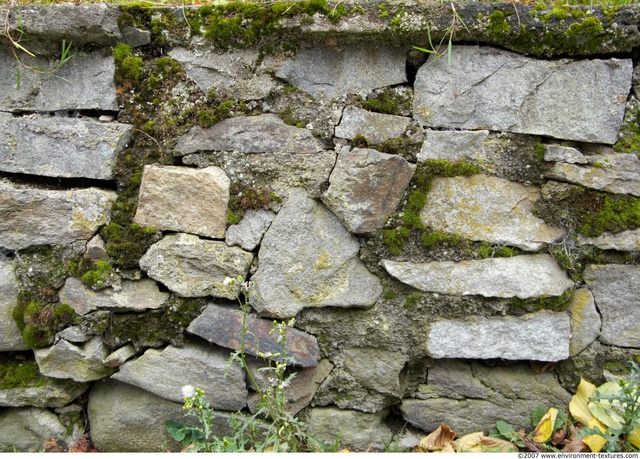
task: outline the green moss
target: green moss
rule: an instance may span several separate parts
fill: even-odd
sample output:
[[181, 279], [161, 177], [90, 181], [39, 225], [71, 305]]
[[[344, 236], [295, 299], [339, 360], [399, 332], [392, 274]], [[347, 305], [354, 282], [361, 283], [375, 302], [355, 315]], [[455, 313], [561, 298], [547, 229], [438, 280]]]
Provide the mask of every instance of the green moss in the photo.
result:
[[358, 134], [351, 139], [351, 143], [352, 147], [357, 148], [366, 148], [370, 146], [370, 144], [368, 140], [364, 135]]
[[125, 43], [119, 43], [113, 50], [114, 61], [117, 63], [121, 63], [126, 58], [132, 56], [133, 53], [131, 47]]
[[127, 225], [111, 222], [100, 231], [106, 242], [106, 250], [110, 257], [119, 265], [125, 268], [132, 268], [137, 266], [139, 260], [151, 245], [160, 239], [161, 233], [156, 229], [152, 227], [142, 227], [133, 222]]
[[496, 9], [489, 17], [489, 31], [493, 34], [498, 34], [509, 33], [511, 29], [510, 25], [506, 20], [504, 12]]
[[258, 185], [246, 186], [239, 181], [233, 181], [230, 187], [230, 198], [227, 215], [227, 222], [230, 224], [237, 224], [242, 218], [247, 210], [251, 210], [268, 209], [271, 203], [277, 203], [281, 202], [281, 198], [271, 191]]
[[406, 309], [413, 309], [417, 304], [421, 297], [421, 295], [418, 291], [413, 293], [405, 296], [405, 302], [403, 306]]
[[380, 113], [395, 115], [400, 115], [403, 110], [411, 110], [410, 102], [407, 98], [402, 96], [392, 89], [386, 89], [372, 96], [368, 97], [365, 101], [362, 102], [361, 107], [367, 110]]
[[33, 360], [20, 360], [8, 357], [0, 358], [0, 390], [33, 387], [39, 387], [45, 384], [45, 379], [40, 373], [37, 363]]
[[397, 293], [390, 289], [386, 288], [383, 291], [382, 298], [388, 301], [395, 299], [398, 296]]
[[119, 66], [118, 73], [123, 79], [131, 81], [137, 83], [140, 81], [142, 74], [143, 61], [141, 57], [135, 56], [128, 56], [123, 59]]
[[74, 310], [69, 306], [65, 304], [49, 304], [43, 305], [39, 302], [31, 302], [27, 304], [20, 304], [13, 310], [13, 317], [19, 329], [21, 330], [24, 341], [32, 348], [37, 348], [46, 346], [51, 344], [57, 332], [69, 326], [78, 324], [80, 320]]
[[570, 7], [563, 5], [555, 5], [550, 12], [544, 15], [540, 18], [544, 23], [548, 22], [552, 19], [563, 20], [569, 17], [570, 11]]
[[421, 142], [417, 142], [413, 140], [402, 137], [391, 139], [375, 146], [378, 151], [390, 154], [399, 155], [409, 160], [414, 159], [421, 147]]
[[544, 158], [546, 150], [544, 145], [540, 143], [539, 143], [535, 145], [534, 150], [535, 153], [537, 157], [540, 161], [544, 161]]
[[627, 110], [622, 128], [620, 132], [620, 138], [613, 147], [613, 149], [619, 152], [639, 154], [640, 150], [640, 107], [636, 106], [631, 109]]
[[400, 255], [406, 241], [410, 235], [410, 231], [406, 227], [402, 227], [398, 229], [387, 229], [383, 230], [383, 241], [384, 245], [388, 247], [390, 251], [393, 255]]
[[423, 245], [427, 248], [440, 244], [449, 246], [450, 247], [454, 247], [458, 245], [461, 241], [461, 237], [457, 235], [452, 234], [433, 231], [434, 232], [424, 232], [421, 237]]
[[107, 282], [114, 274], [114, 269], [108, 261], [102, 260], [94, 260], [92, 269], [91, 269], [83, 274], [81, 278], [87, 287], [97, 290], [105, 287]]
[[408, 199], [406, 208], [402, 217], [402, 221], [407, 228], [422, 230], [426, 228], [420, 217], [420, 213], [426, 203], [427, 193], [421, 189], [418, 189], [411, 192]]
[[490, 243], [486, 242], [481, 242], [478, 247], [477, 249], [477, 253], [480, 258], [488, 258], [492, 256], [494, 250], [492, 245]]
[[519, 309], [522, 309], [527, 312], [535, 312], [543, 310], [549, 310], [557, 312], [563, 311], [567, 309], [573, 296], [573, 290], [569, 290], [558, 296], [545, 296], [537, 298], [529, 299], [512, 298], [510, 301], [511, 305]]

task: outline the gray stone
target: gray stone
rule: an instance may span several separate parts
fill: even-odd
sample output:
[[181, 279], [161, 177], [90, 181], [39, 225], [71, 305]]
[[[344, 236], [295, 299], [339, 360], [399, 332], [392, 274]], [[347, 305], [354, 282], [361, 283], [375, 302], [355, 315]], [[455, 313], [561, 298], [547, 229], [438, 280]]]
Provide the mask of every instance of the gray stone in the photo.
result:
[[5, 451], [32, 452], [38, 452], [44, 449], [44, 444], [53, 438], [61, 447], [72, 446], [79, 439], [82, 433], [75, 429], [72, 433], [68, 433], [66, 428], [54, 413], [46, 409], [35, 407], [28, 407], [24, 408], [14, 408], [6, 409], [0, 412], [0, 450]]
[[377, 301], [383, 290], [378, 279], [368, 271], [358, 256], [359, 243], [325, 207], [311, 199], [301, 189], [292, 189], [288, 199], [264, 236], [259, 253], [260, 266], [252, 279], [250, 294], [250, 303], [261, 315], [280, 318], [293, 317], [303, 308], [328, 306], [341, 307], [370, 307]]
[[430, 62], [419, 69], [415, 83], [414, 116], [426, 126], [465, 129], [485, 129], [529, 134], [596, 143], [614, 144], [624, 115], [625, 104], [631, 87], [632, 63], [630, 59], [544, 61], [490, 47], [456, 46], [452, 48], [450, 66], [447, 58]]
[[342, 118], [339, 125], [335, 129], [335, 136], [339, 138], [352, 139], [359, 135], [364, 136], [370, 144], [379, 144], [391, 139], [401, 137], [411, 122], [410, 118], [385, 114], [370, 112], [354, 106], [348, 106], [344, 109]]
[[58, 177], [79, 177], [108, 180], [112, 179], [117, 156], [127, 145], [131, 139], [132, 126], [118, 123], [101, 123], [88, 119], [31, 116], [27, 117], [15, 118], [8, 114], [0, 113], [0, 170], [7, 172]]
[[572, 357], [578, 354], [597, 339], [600, 333], [601, 325], [601, 319], [596, 308], [593, 294], [587, 289], [578, 289], [574, 293], [569, 306], [569, 311], [571, 315], [571, 333], [570, 354]]
[[351, 93], [363, 93], [373, 89], [405, 83], [407, 81], [405, 72], [406, 60], [405, 52], [396, 48], [376, 43], [369, 43], [363, 44], [356, 43], [345, 45], [341, 49], [323, 46], [299, 50], [294, 59], [287, 61], [276, 73], [276, 77], [284, 79], [317, 99], [331, 99]]
[[483, 161], [486, 155], [484, 142], [489, 135], [489, 131], [485, 130], [471, 131], [446, 131], [426, 130], [426, 138], [417, 157], [418, 162], [423, 162], [430, 159], [443, 160], [454, 162], [462, 160], [469, 161]]
[[338, 437], [340, 441], [340, 447], [362, 452], [367, 451], [384, 451], [386, 443], [391, 443], [393, 434], [383, 420], [389, 412], [385, 410], [377, 413], [364, 413], [356, 411], [344, 410], [332, 407], [326, 408], [313, 408], [309, 410], [308, 431], [313, 436], [332, 444]]
[[602, 325], [600, 340], [604, 343], [624, 347], [640, 347], [640, 323], [633, 319], [637, 316], [638, 300], [638, 293], [640, 289], [640, 267], [629, 265], [588, 265], [583, 272], [583, 277], [593, 294], [602, 319]]
[[109, 353], [108, 348], [104, 345], [102, 337], [96, 337], [80, 346], [75, 345], [63, 340], [48, 348], [34, 349], [34, 354], [39, 367], [41, 374], [55, 378], [68, 379], [80, 382], [86, 382], [101, 379], [112, 374], [114, 370], [105, 366], [102, 362]]
[[558, 145], [544, 145], [544, 160], [551, 162], [562, 162], [572, 164], [588, 164], [588, 158], [575, 148]]
[[451, 319], [437, 320], [431, 323], [427, 338], [427, 349], [432, 358], [455, 358], [486, 359], [499, 358], [509, 360], [531, 360], [553, 362], [568, 358], [571, 332], [569, 315], [564, 312], [556, 313], [544, 310], [542, 311], [521, 316], [491, 317], [468, 317], [464, 319]]
[[457, 295], [481, 295], [487, 297], [512, 298], [534, 298], [546, 296], [559, 296], [574, 285], [563, 270], [559, 268], [552, 256], [545, 254], [538, 255], [525, 255], [507, 258], [494, 258], [456, 262], [449, 261], [424, 263], [400, 262], [382, 259], [381, 263], [389, 274], [402, 282], [423, 291]]
[[[113, 77], [115, 70], [113, 56], [100, 51], [89, 54], [78, 53], [52, 76], [23, 69], [20, 74], [20, 88], [17, 87], [17, 62], [12, 53], [8, 51], [0, 51], [0, 109], [8, 111], [20, 111], [61, 112], [83, 110], [117, 111], [116, 89]], [[50, 59], [46, 57], [30, 58], [24, 55], [26, 65], [50, 68]]]
[[400, 393], [400, 374], [404, 367], [405, 363], [404, 357], [396, 352], [391, 352], [385, 349], [363, 348], [353, 348], [344, 351], [344, 369], [351, 374], [358, 383], [364, 387], [378, 392], [392, 395], [396, 395]]
[[98, 309], [106, 309], [121, 312], [143, 311], [149, 309], [159, 309], [169, 299], [169, 294], [160, 291], [156, 282], [150, 279], [145, 279], [138, 281], [122, 280], [121, 288], [117, 291], [110, 287], [97, 291], [91, 289], [85, 286], [83, 282], [75, 278], [68, 277], [59, 293], [61, 302], [69, 305], [81, 316]]
[[525, 250], [536, 251], [557, 240], [563, 235], [563, 230], [545, 225], [544, 221], [534, 216], [531, 209], [540, 197], [540, 190], [536, 187], [523, 185], [495, 177], [480, 174], [469, 177], [435, 178], [428, 194], [426, 204], [420, 214], [422, 222], [436, 231], [452, 233], [473, 240], [515, 246]]
[[135, 348], [132, 344], [128, 344], [120, 348], [110, 354], [103, 360], [103, 364], [108, 367], [113, 368], [119, 367], [136, 354]]
[[88, 240], [94, 235], [98, 228], [109, 221], [111, 208], [117, 197], [115, 192], [96, 188], [80, 189], [62, 191], [41, 189], [15, 185], [3, 179], [0, 183], [0, 245], [11, 250], [21, 249], [37, 245], [66, 245], [78, 240]]
[[479, 399], [488, 399], [494, 391], [482, 384], [480, 380], [474, 376], [473, 371], [470, 364], [460, 360], [454, 360], [444, 359], [434, 361], [433, 366], [429, 366], [427, 384], [420, 385], [418, 391], [417, 398], [423, 399], [444, 397], [457, 400], [466, 398]]
[[165, 285], [172, 291], [184, 297], [195, 297], [211, 295], [224, 298], [235, 299], [235, 294], [228, 291], [221, 285], [226, 277], [236, 278], [240, 275], [246, 278], [254, 255], [235, 247], [228, 247], [224, 242], [201, 239], [194, 235], [180, 234], [165, 236], [162, 240], [151, 246], [140, 260], [140, 266], [149, 276]]
[[64, 340], [76, 344], [80, 343], [84, 343], [90, 340], [94, 335], [86, 334], [82, 327], [78, 326], [73, 326], [65, 329], [61, 331], [56, 334], [56, 340]]
[[184, 347], [180, 348], [170, 345], [163, 349], [149, 349], [140, 358], [125, 363], [119, 367], [119, 372], [113, 375], [112, 379], [134, 385], [168, 400], [176, 402], [183, 402], [182, 386], [189, 385], [202, 389], [214, 409], [236, 411], [246, 407], [247, 391], [245, 384], [244, 371], [237, 362], [228, 367], [227, 360], [230, 354], [228, 350], [217, 349], [206, 343], [196, 342], [195, 340], [186, 342]]
[[600, 236], [596, 237], [587, 237], [580, 235], [577, 236], [577, 243], [580, 245], [592, 245], [603, 250], [608, 250], [627, 251], [631, 252], [640, 251], [640, 229], [635, 230], [629, 230], [614, 234], [608, 233], [604, 233]]
[[[93, 387], [89, 397], [88, 414], [91, 427], [91, 441], [100, 452], [160, 452], [165, 441], [168, 451], [180, 452], [183, 447], [170, 436], [165, 427], [165, 420], [171, 420], [191, 425], [196, 421], [185, 417], [182, 401], [178, 403], [167, 400], [137, 387], [109, 379], [97, 382]], [[213, 411], [212, 434], [221, 437], [233, 434], [228, 423], [230, 417], [230, 413]]]
[[236, 225], [232, 225], [227, 229], [225, 241], [229, 246], [238, 246], [247, 251], [252, 251], [259, 245], [266, 231], [275, 217], [275, 213], [263, 210], [248, 210], [241, 221]]
[[207, 94], [213, 89], [217, 94], [229, 99], [252, 100], [258, 100], [267, 97], [276, 86], [276, 82], [269, 75], [256, 73], [259, 56], [258, 49], [233, 50], [223, 53], [206, 50], [198, 50], [192, 51], [182, 48], [178, 48], [168, 52], [169, 56], [177, 60], [182, 66], [188, 77], [194, 80], [203, 93]]
[[357, 148], [350, 151], [347, 146], [340, 151], [336, 164], [330, 177], [330, 186], [322, 197], [323, 202], [340, 220], [350, 232], [358, 234], [370, 234], [382, 228], [390, 214], [395, 211], [415, 171], [415, 165], [409, 163], [401, 156], [381, 153], [373, 149], [363, 149]]
[[154, 227], [161, 230], [165, 230], [190, 233], [212, 238], [223, 238], [225, 233], [230, 181], [223, 170], [217, 167], [208, 167], [204, 169], [196, 169], [172, 166], [148, 166], [144, 170], [140, 190], [138, 206], [134, 221], [140, 225]]
[[129, 45], [131, 48], [135, 48], [147, 45], [151, 43], [151, 33], [150, 31], [137, 28], [129, 26], [122, 27], [122, 35], [125, 43]]
[[313, 402], [313, 406], [335, 406], [346, 411], [350, 409], [368, 413], [376, 413], [390, 406], [398, 403], [399, 398], [399, 394], [392, 395], [384, 394], [366, 388], [359, 384], [351, 374], [343, 368], [335, 367], [325, 380], [314, 397]]
[[13, 263], [0, 259], [0, 351], [17, 351], [31, 349], [24, 341], [21, 333], [13, 319], [12, 313], [18, 302], [19, 287], [15, 273]]
[[556, 163], [551, 171], [544, 175], [548, 178], [578, 184], [590, 188], [615, 193], [629, 194], [640, 197], [640, 159], [634, 154], [610, 153], [608, 154], [596, 154], [585, 156], [590, 166], [585, 166], [560, 162]]
[[78, 382], [67, 379], [60, 379], [41, 377], [36, 386], [7, 389], [0, 389], [0, 406], [15, 407], [27, 406], [46, 407], [61, 407], [70, 403], [86, 391], [89, 387], [89, 383]]
[[90, 261], [98, 260], [102, 260], [109, 261], [109, 256], [106, 250], [106, 243], [98, 233], [87, 243], [86, 250], [83, 256], [83, 258]]
[[212, 127], [205, 129], [195, 126], [188, 133], [179, 138], [173, 154], [180, 156], [201, 151], [237, 151], [244, 154], [277, 152], [284, 153], [316, 153], [322, 150], [320, 143], [315, 139], [309, 130], [288, 125], [276, 115], [270, 114], [254, 116], [229, 118], [218, 123]]
[[[237, 350], [241, 348], [243, 322], [246, 326], [247, 334], [245, 338], [245, 352], [250, 355], [259, 356], [259, 353], [275, 355], [282, 352], [282, 347], [278, 340], [278, 335], [273, 333], [274, 325], [273, 321], [250, 316], [243, 321], [243, 314], [240, 310], [222, 307], [211, 303], [189, 326], [187, 331], [203, 338], [210, 342], [232, 350]], [[320, 352], [316, 338], [295, 328], [290, 328], [286, 335], [286, 350], [289, 363], [304, 367], [316, 367], [320, 358]], [[274, 360], [282, 360], [275, 357]]]

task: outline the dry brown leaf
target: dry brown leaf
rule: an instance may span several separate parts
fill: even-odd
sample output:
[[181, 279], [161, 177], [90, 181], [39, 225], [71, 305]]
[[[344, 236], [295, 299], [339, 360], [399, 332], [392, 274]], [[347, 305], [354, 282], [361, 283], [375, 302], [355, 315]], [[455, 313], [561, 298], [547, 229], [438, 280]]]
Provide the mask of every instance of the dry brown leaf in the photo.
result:
[[553, 362], [530, 361], [530, 367], [537, 373], [542, 373], [548, 371], [552, 371], [555, 367], [555, 363]]
[[51, 437], [49, 437], [48, 441], [44, 443], [43, 447], [46, 452], [65, 452], [66, 450], [60, 446], [58, 444], [56, 440]]
[[570, 432], [569, 436], [565, 441], [565, 445], [561, 452], [586, 452], [590, 451], [589, 447], [584, 443], [578, 434], [578, 428], [574, 426], [570, 426]]
[[427, 436], [421, 439], [418, 446], [425, 451], [433, 451], [442, 450], [447, 445], [453, 442], [456, 435], [448, 426], [442, 424], [433, 432]]
[[557, 446], [558, 445], [565, 440], [567, 434], [568, 426], [568, 421], [569, 417], [567, 412], [565, 410], [565, 421], [562, 428], [554, 432], [551, 442], [553, 446]]

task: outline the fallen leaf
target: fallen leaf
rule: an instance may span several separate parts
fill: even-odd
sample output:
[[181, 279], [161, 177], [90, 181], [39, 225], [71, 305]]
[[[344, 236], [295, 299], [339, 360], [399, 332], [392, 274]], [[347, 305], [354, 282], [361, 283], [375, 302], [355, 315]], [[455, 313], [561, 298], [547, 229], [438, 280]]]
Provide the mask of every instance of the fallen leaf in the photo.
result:
[[558, 410], [554, 408], [550, 408], [542, 418], [537, 425], [534, 431], [533, 436], [533, 440], [538, 443], [545, 443], [552, 437], [556, 420], [558, 414]]
[[628, 435], [628, 439], [635, 447], [640, 449], [640, 427], [638, 427]]
[[427, 436], [421, 439], [418, 446], [425, 451], [434, 451], [441, 450], [453, 441], [456, 435], [448, 426], [442, 424], [433, 432]]
[[594, 417], [588, 406], [589, 398], [593, 396], [597, 390], [596, 386], [581, 378], [578, 388], [569, 405], [570, 412], [573, 418], [584, 425], [587, 425]]
[[562, 452], [585, 452], [589, 451], [589, 447], [583, 442], [578, 433], [578, 428], [574, 426], [571, 426], [569, 435], [565, 442]]
[[565, 410], [565, 420], [561, 428], [555, 431], [553, 435], [551, 440], [551, 444], [554, 446], [558, 446], [559, 444], [565, 440], [567, 434], [568, 428], [568, 416]]
[[[607, 442], [605, 438], [600, 435], [595, 434], [583, 437], [582, 441], [589, 446], [591, 452], [599, 452], [602, 448]], [[596, 428], [604, 433], [608, 430], [606, 425], [602, 424], [597, 418], [593, 418], [587, 425], [587, 426], [592, 428]]]
[[[625, 420], [622, 417], [617, 411], [619, 404], [616, 400], [615, 402], [601, 399], [597, 401], [592, 401], [588, 403], [588, 407], [592, 414], [600, 421], [608, 427], [612, 429], [622, 429]], [[610, 381], [597, 388], [597, 392], [602, 396], [620, 396], [621, 388], [617, 381]]]
[[65, 449], [58, 445], [57, 441], [51, 437], [49, 437], [48, 441], [44, 443], [43, 447], [46, 452], [65, 452]]
[[501, 439], [485, 436], [483, 432], [476, 432], [464, 436], [455, 441], [451, 444], [456, 452], [518, 452], [518, 447], [512, 443]]

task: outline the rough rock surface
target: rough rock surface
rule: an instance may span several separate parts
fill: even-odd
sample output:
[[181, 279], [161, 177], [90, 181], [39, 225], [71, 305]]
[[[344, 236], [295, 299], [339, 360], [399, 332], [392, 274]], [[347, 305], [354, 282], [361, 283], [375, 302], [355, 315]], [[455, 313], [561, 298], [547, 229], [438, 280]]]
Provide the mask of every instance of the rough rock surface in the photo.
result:
[[588, 165], [581, 165], [565, 162], [557, 162], [551, 171], [544, 175], [548, 178], [582, 185], [589, 188], [615, 193], [629, 194], [640, 197], [640, 160], [635, 154], [613, 153], [608, 154], [600, 154], [584, 155]]
[[309, 198], [305, 192], [299, 189], [292, 189], [288, 199], [264, 236], [259, 253], [260, 265], [253, 277], [250, 298], [251, 305], [262, 315], [281, 318], [292, 317], [305, 307], [333, 306], [338, 307], [371, 307], [382, 293], [382, 287], [378, 279], [369, 272], [358, 257], [359, 243], [342, 225], [338, 219], [322, 205]]
[[202, 388], [213, 408], [231, 411], [237, 411], [246, 406], [247, 391], [245, 386], [244, 371], [237, 362], [229, 368], [226, 376], [229, 351], [215, 348], [208, 344], [193, 340], [188, 342], [181, 348], [170, 345], [163, 349], [149, 349], [138, 359], [124, 363], [112, 378], [141, 388], [166, 399], [178, 402], [184, 402], [181, 388], [186, 385]]
[[[240, 349], [243, 315], [241, 311], [211, 304], [188, 326], [187, 331], [203, 338], [210, 342], [232, 350]], [[273, 321], [249, 316], [246, 319], [247, 334], [245, 338], [245, 351], [250, 355], [258, 356], [258, 352], [276, 354], [281, 352], [281, 346], [277, 341], [278, 335], [269, 332], [274, 328]], [[288, 330], [286, 337], [286, 344], [287, 356], [294, 365], [305, 367], [316, 367], [320, 358], [320, 351], [315, 337], [294, 328]]]
[[258, 62], [259, 54], [257, 49], [236, 50], [225, 53], [219, 53], [203, 50], [190, 51], [183, 48], [176, 48], [169, 52], [169, 56], [177, 60], [190, 78], [195, 81], [199, 88], [206, 94], [213, 90], [219, 95], [229, 99], [256, 100], [266, 98], [276, 85], [275, 81], [268, 75], [254, 73]]
[[640, 322], [633, 320], [637, 314], [637, 299], [640, 288], [640, 266], [609, 264], [611, 265], [588, 265], [583, 272], [583, 277], [593, 294], [598, 309], [602, 318], [602, 325], [600, 340], [605, 343], [623, 347], [640, 347]]
[[190, 233], [212, 238], [223, 238], [225, 233], [230, 181], [222, 169], [215, 167], [208, 167], [204, 169], [196, 169], [172, 166], [145, 166], [141, 183], [138, 207], [134, 221], [143, 226], [150, 226], [162, 230]]
[[79, 382], [85, 382], [97, 380], [110, 376], [114, 370], [105, 366], [103, 361], [109, 353], [109, 349], [104, 345], [102, 337], [98, 336], [80, 346], [72, 344], [63, 340], [48, 348], [43, 348], [34, 350], [35, 357], [42, 374], [50, 377], [64, 379], [72, 379]]
[[383, 349], [365, 348], [353, 348], [344, 351], [344, 369], [353, 376], [356, 381], [363, 387], [374, 390], [381, 393], [386, 393], [392, 395], [397, 395], [400, 391], [400, 374], [404, 367], [405, 362], [400, 354]]
[[165, 285], [171, 290], [185, 297], [195, 297], [211, 295], [224, 298], [235, 299], [235, 295], [221, 287], [225, 277], [235, 278], [240, 275], [246, 278], [254, 255], [235, 247], [228, 247], [223, 241], [213, 241], [202, 239], [196, 236], [181, 233], [167, 236], [160, 241], [150, 247], [140, 261], [140, 266], [149, 276]]
[[593, 295], [589, 290], [583, 288], [575, 291], [569, 306], [569, 311], [571, 315], [571, 332], [570, 355], [574, 356], [578, 354], [597, 339], [600, 333], [601, 323], [601, 319], [596, 307]]
[[46, 442], [52, 437], [60, 446], [73, 446], [83, 433], [80, 429], [74, 429], [69, 433], [65, 425], [63, 425], [55, 414], [46, 409], [34, 407], [27, 407], [23, 408], [9, 408], [0, 412], [0, 451], [14, 451], [27, 452], [37, 452], [42, 450]]
[[469, 177], [435, 178], [428, 194], [426, 204], [420, 214], [422, 222], [436, 231], [453, 233], [472, 240], [515, 246], [525, 250], [536, 251], [561, 237], [564, 233], [560, 229], [547, 226], [542, 220], [534, 216], [531, 211], [540, 194], [538, 187], [523, 185], [495, 177], [480, 174]]
[[115, 192], [94, 188], [69, 190], [65, 191], [46, 190], [15, 185], [3, 179], [0, 183], [0, 246], [12, 250], [37, 245], [69, 244], [77, 240], [90, 239], [101, 225], [106, 224], [109, 219], [112, 205], [117, 197]]
[[137, 354], [135, 348], [132, 344], [127, 344], [108, 355], [103, 361], [104, 365], [111, 368], [115, 368], [118, 367]]
[[[403, 400], [400, 409], [405, 420], [426, 432], [432, 432], [441, 424], [452, 426], [459, 435], [480, 431], [486, 431], [494, 427], [499, 419], [511, 424], [517, 429], [521, 428], [532, 429], [530, 414], [539, 406], [567, 406], [572, 396], [560, 384], [554, 374], [549, 372], [535, 373], [526, 364], [504, 367], [487, 367], [478, 363], [469, 364], [442, 361], [437, 363], [435, 368], [429, 370], [429, 376], [426, 384], [421, 387], [417, 396], [422, 398]], [[458, 397], [450, 397], [453, 387]]]
[[456, 262], [449, 261], [424, 263], [398, 262], [387, 260], [380, 261], [388, 273], [402, 282], [423, 291], [457, 295], [481, 295], [487, 297], [512, 298], [533, 298], [545, 296], [558, 296], [573, 286], [573, 282], [569, 279], [564, 271], [560, 269], [551, 256], [544, 254], [538, 255], [525, 255], [507, 258], [494, 258]]
[[175, 148], [175, 154], [180, 156], [201, 151], [237, 151], [244, 154], [273, 152], [288, 153], [316, 153], [322, 150], [321, 146], [309, 130], [288, 125], [276, 115], [270, 114], [231, 118], [221, 121], [212, 127], [205, 129], [195, 126], [186, 134], [179, 138]]
[[589, 162], [586, 156], [576, 149], [576, 148], [559, 145], [544, 145], [544, 160], [550, 162], [562, 162], [572, 164], [588, 164]]
[[[11, 51], [0, 50], [0, 109], [4, 111], [37, 111], [41, 112], [87, 110], [117, 111], [116, 89], [113, 76], [115, 71], [114, 57], [99, 50], [89, 55], [78, 53], [60, 69], [56, 73], [57, 78], [30, 71], [21, 70], [19, 90], [16, 85], [17, 71], [17, 63]], [[24, 54], [25, 64], [32, 66], [49, 67], [50, 59], [45, 57], [30, 58]]]
[[236, 225], [232, 225], [228, 228], [226, 233], [225, 242], [230, 246], [236, 245], [247, 251], [252, 251], [259, 245], [264, 235], [274, 218], [276, 214], [272, 212], [263, 210], [248, 210], [241, 221]]
[[439, 159], [454, 162], [462, 160], [471, 161], [483, 160], [485, 153], [484, 143], [490, 132], [486, 130], [470, 131], [448, 131], [426, 130], [426, 138], [417, 157], [418, 162], [423, 162], [432, 159]]
[[340, 447], [362, 452], [370, 449], [374, 451], [384, 451], [386, 443], [390, 443], [394, 434], [383, 421], [387, 414], [386, 410], [376, 413], [365, 413], [349, 410], [343, 410], [332, 407], [322, 408], [313, 408], [309, 411], [308, 430], [313, 436], [330, 443], [334, 442], [336, 438], [340, 438]]
[[453, 358], [486, 359], [499, 358], [509, 360], [559, 361], [569, 357], [570, 336], [571, 332], [569, 315], [564, 312], [556, 313], [548, 311], [542, 311], [521, 316], [493, 317], [469, 317], [465, 319], [445, 319], [432, 322], [426, 339], [428, 352], [434, 358]]
[[10, 389], [0, 389], [0, 406], [15, 407], [25, 406], [48, 407], [62, 407], [72, 402], [89, 388], [89, 384], [66, 379], [42, 378], [43, 384], [38, 386]]
[[452, 49], [450, 67], [447, 59], [436, 60], [420, 67], [415, 81], [414, 116], [423, 124], [432, 127], [467, 129], [484, 129], [541, 135], [563, 139], [610, 144], [617, 142], [617, 134], [623, 119], [625, 105], [631, 85], [632, 65], [630, 59], [543, 61], [490, 47], [456, 46]]
[[117, 291], [110, 287], [97, 291], [92, 290], [84, 285], [82, 281], [75, 278], [69, 277], [65, 282], [64, 287], [59, 291], [60, 301], [72, 307], [76, 313], [83, 315], [98, 309], [106, 309], [123, 312], [139, 311], [160, 308], [169, 297], [168, 293], [160, 291], [156, 282], [150, 279], [145, 279], [138, 281], [122, 280], [121, 289]]
[[12, 313], [18, 301], [19, 288], [14, 270], [13, 263], [0, 259], [0, 351], [17, 351], [30, 349], [23, 339], [21, 333], [13, 319]]
[[411, 122], [411, 118], [372, 112], [353, 106], [347, 106], [344, 110], [340, 123], [335, 129], [335, 136], [339, 138], [352, 139], [359, 135], [364, 136], [370, 144], [379, 144], [391, 139], [401, 137]]
[[415, 167], [400, 156], [381, 153], [376, 150], [356, 148], [350, 151], [345, 146], [340, 152], [335, 166], [329, 180], [329, 187], [322, 197], [323, 202], [340, 220], [350, 232], [358, 234], [367, 234], [375, 232], [383, 227], [389, 215], [394, 212], [415, 172]]
[[578, 235], [577, 239], [578, 245], [592, 245], [603, 250], [610, 250], [627, 251], [631, 252], [640, 251], [640, 229], [635, 230], [629, 230], [614, 234], [608, 233], [604, 233], [600, 236], [591, 238]]

